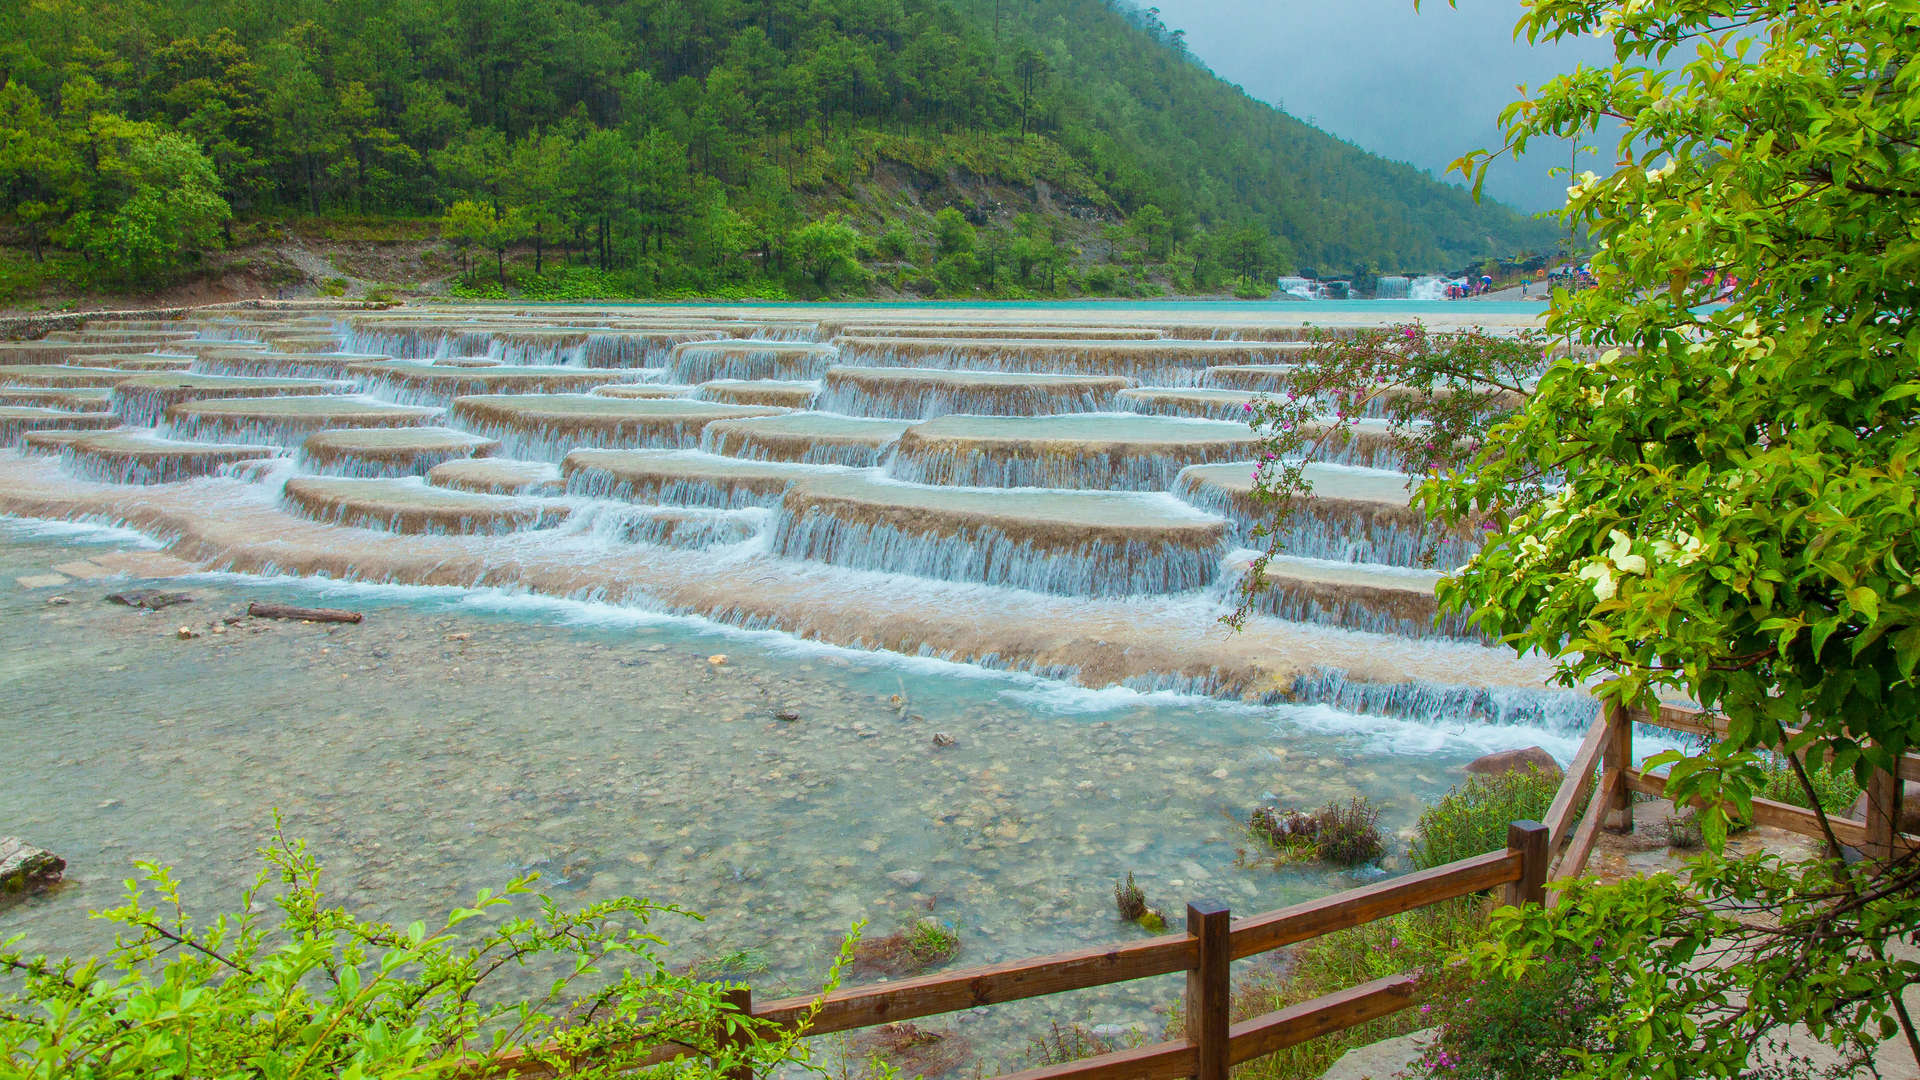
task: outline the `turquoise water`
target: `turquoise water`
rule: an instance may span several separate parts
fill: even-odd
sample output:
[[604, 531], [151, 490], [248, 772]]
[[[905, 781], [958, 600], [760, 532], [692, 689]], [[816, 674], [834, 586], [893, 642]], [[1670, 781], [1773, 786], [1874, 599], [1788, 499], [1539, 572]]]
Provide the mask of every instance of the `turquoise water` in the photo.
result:
[[[230, 910], [260, 864], [254, 854], [276, 809], [328, 868], [333, 891], [362, 914], [401, 921], [430, 916], [530, 870], [566, 906], [629, 893], [689, 906], [707, 919], [661, 925], [678, 964], [754, 947], [771, 965], [749, 979], [760, 996], [810, 989], [856, 918], [885, 935], [930, 915], [960, 932], [960, 964], [987, 963], [1139, 936], [1113, 913], [1112, 884], [1130, 871], [1176, 922], [1186, 901], [1214, 896], [1249, 914], [1346, 888], [1380, 873], [1260, 864], [1237, 821], [1267, 800], [1305, 807], [1362, 794], [1378, 802], [1388, 831], [1401, 835], [1483, 746], [1433, 729], [1307, 708], [1256, 708], [1174, 695], [1087, 691], [950, 664], [819, 647], [628, 610], [484, 591], [382, 587], [209, 575], [145, 583], [195, 595], [194, 603], [150, 614], [103, 602], [102, 595], [140, 583], [121, 577], [34, 588], [17, 580], [76, 560], [144, 545], [133, 534], [0, 520], [0, 818], [6, 829], [67, 858], [70, 881], [53, 893], [0, 909], [0, 938], [24, 932], [26, 947], [60, 953], [100, 950], [111, 932], [87, 912], [116, 903], [137, 859], [174, 865], [194, 911]], [[984, 1061], [1018, 1066], [1024, 1041], [1049, 1020], [1158, 1025], [1179, 981], [1165, 978], [930, 1023], [967, 1032]], [[256, 599], [363, 610], [358, 627], [225, 619]]]
[[[1291, 320], [1316, 314], [1353, 313], [1390, 321], [1400, 314], [1430, 317], [1441, 313], [1465, 321], [1487, 316], [1542, 315], [1546, 306], [1541, 302], [1478, 301], [1350, 300], [1345, 301], [1143, 300], [1115, 300], [959, 301], [711, 301], [499, 302], [500, 306], [523, 308], [703, 308], [720, 309], [761, 308], [881, 310], [912, 310], [933, 314], [945, 310], [989, 312], [1000, 311], [1098, 311], [1190, 314], [1281, 315]], [[480, 301], [469, 306], [484, 307], [490, 302]]]

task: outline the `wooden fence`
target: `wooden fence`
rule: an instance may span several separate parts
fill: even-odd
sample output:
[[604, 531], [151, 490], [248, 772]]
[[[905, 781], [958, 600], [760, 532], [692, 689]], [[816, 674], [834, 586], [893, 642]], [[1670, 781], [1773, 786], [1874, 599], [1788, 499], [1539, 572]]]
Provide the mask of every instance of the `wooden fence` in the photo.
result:
[[[1390, 976], [1236, 1023], [1230, 1023], [1231, 962], [1397, 914], [1498, 888], [1505, 904], [1548, 903], [1546, 883], [1582, 874], [1602, 828], [1631, 830], [1633, 793], [1664, 794], [1665, 781], [1633, 768], [1633, 730], [1636, 723], [1710, 737], [1724, 734], [1724, 722], [1690, 709], [1666, 707], [1656, 713], [1609, 708], [1590, 726], [1543, 821], [1510, 824], [1506, 849], [1235, 921], [1226, 906], [1206, 900], [1188, 905], [1185, 931], [1142, 940], [839, 990], [830, 994], [755, 1002], [749, 989], [731, 991], [728, 1003], [738, 1013], [789, 1031], [803, 1024], [806, 1037], [873, 1027], [1000, 1003], [1185, 972], [1184, 1028], [1180, 1038], [1003, 1076], [998, 1080], [1225, 1080], [1231, 1066], [1382, 1017], [1414, 1004], [1414, 974]], [[1836, 839], [1879, 858], [1920, 840], [1897, 832], [1902, 779], [1920, 779], [1920, 756], [1903, 756], [1897, 772], [1869, 784], [1867, 820], [1829, 819]], [[532, 1051], [516, 1051], [481, 1064], [468, 1075], [506, 1075], [533, 1080], [565, 1073]], [[1756, 798], [1754, 821], [1825, 839], [1811, 810]], [[657, 1051], [648, 1063], [661, 1063], [698, 1053], [674, 1044]], [[753, 1080], [746, 1071], [730, 1080]]]
[[[1656, 711], [1612, 707], [1604, 711], [1590, 727], [1567, 770], [1566, 777], [1545, 817], [1549, 849], [1555, 859], [1549, 880], [1569, 879], [1584, 872], [1600, 828], [1629, 832], [1633, 826], [1633, 794], [1665, 796], [1666, 779], [1634, 768], [1633, 731], [1640, 724], [1708, 738], [1724, 737], [1726, 720], [1694, 708], [1663, 706]], [[1899, 832], [1903, 780], [1920, 779], [1920, 756], [1908, 753], [1900, 758], [1896, 774], [1881, 770], [1867, 784], [1864, 820], [1829, 814], [1827, 821], [1834, 839], [1876, 859], [1889, 859], [1898, 851], [1920, 846], [1920, 838]], [[1754, 823], [1826, 840], [1818, 815], [1808, 808], [1756, 797], [1751, 810]], [[1590, 792], [1593, 796], [1576, 820]]]
[[[1507, 848], [1287, 908], [1235, 920], [1225, 905], [1205, 900], [1188, 905], [1185, 931], [1131, 942], [838, 990], [830, 994], [755, 1002], [749, 990], [733, 990], [730, 1002], [739, 1013], [786, 1029], [804, 1023], [807, 1037], [878, 1026], [1000, 1003], [1186, 972], [1183, 1037], [1004, 1076], [1000, 1080], [1171, 1080], [1184, 1077], [1225, 1080], [1228, 1067], [1400, 1011], [1414, 1003], [1414, 974], [1389, 976], [1237, 1023], [1230, 1023], [1231, 962], [1403, 912], [1498, 888], [1507, 904], [1543, 903], [1549, 862], [1548, 831], [1544, 824], [1522, 821], [1509, 826]], [[470, 1073], [534, 1078], [564, 1075], [565, 1071], [524, 1050], [492, 1059]], [[695, 1053], [690, 1047], [665, 1047], [649, 1061], [663, 1062]]]

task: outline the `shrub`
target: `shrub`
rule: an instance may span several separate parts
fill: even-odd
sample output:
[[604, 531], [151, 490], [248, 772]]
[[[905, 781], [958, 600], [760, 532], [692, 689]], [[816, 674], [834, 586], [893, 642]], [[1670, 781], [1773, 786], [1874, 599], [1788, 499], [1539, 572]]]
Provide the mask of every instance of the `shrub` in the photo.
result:
[[1505, 847], [1508, 825], [1515, 820], [1539, 820], [1551, 804], [1561, 781], [1534, 766], [1525, 770], [1469, 778], [1422, 813], [1409, 857], [1417, 868], [1425, 869], [1501, 849]]
[[1426, 1076], [1460, 1080], [1546, 1080], [1574, 1071], [1575, 1062], [1568, 1051], [1604, 1049], [1597, 1021], [1620, 1004], [1606, 988], [1618, 984], [1605, 978], [1598, 954], [1572, 955], [1564, 950], [1517, 980], [1464, 980], [1436, 995], [1428, 1007], [1441, 1021], [1437, 1036], [1417, 1065]]
[[1033, 1037], [1029, 1042], [1025, 1055], [1030, 1066], [1040, 1068], [1058, 1065], [1115, 1051], [1120, 1047], [1113, 1041], [1093, 1034], [1088, 1027], [1074, 1022], [1063, 1026], [1056, 1020], [1050, 1022], [1050, 1033]]
[[1371, 862], [1381, 857], [1385, 849], [1384, 840], [1378, 825], [1380, 811], [1364, 799], [1356, 797], [1346, 805], [1330, 804], [1317, 813], [1316, 855], [1324, 861], [1339, 865], [1350, 866]]
[[959, 937], [956, 931], [949, 926], [931, 919], [924, 919], [917, 923], [907, 939], [905, 949], [914, 960], [925, 966], [932, 966], [947, 962], [957, 953], [959, 946]]
[[1145, 893], [1135, 882], [1133, 874], [1129, 872], [1124, 883], [1115, 883], [1114, 892], [1117, 908], [1121, 916], [1128, 921], [1138, 921], [1148, 910]]
[[343, 277], [331, 277], [321, 282], [318, 288], [321, 295], [331, 297], [340, 297], [345, 295], [349, 287], [349, 281]]
[[1235, 286], [1233, 294], [1236, 298], [1246, 300], [1262, 300], [1271, 298], [1275, 290], [1265, 285], [1254, 283], [1242, 283]]
[[[1830, 814], [1845, 814], [1862, 793], [1862, 789], [1851, 772], [1820, 764], [1805, 769], [1821, 808]], [[1787, 762], [1778, 756], [1768, 755], [1762, 759], [1763, 782], [1755, 793], [1759, 797], [1798, 806], [1806, 807], [1809, 801], [1805, 790]]]
[[[1468, 899], [1426, 907], [1316, 938], [1293, 948], [1284, 967], [1242, 980], [1233, 990], [1232, 1019], [1237, 1022], [1401, 972], [1421, 971], [1423, 981], [1444, 979], [1443, 970], [1453, 956], [1473, 947], [1486, 936], [1484, 906]], [[1432, 1026], [1432, 1015], [1410, 1009], [1330, 1035], [1317, 1038], [1234, 1068], [1234, 1080], [1315, 1080], [1349, 1049]]]
[[1364, 799], [1355, 797], [1347, 806], [1331, 803], [1311, 813], [1262, 806], [1253, 812], [1249, 826], [1250, 833], [1279, 851], [1282, 863], [1315, 858], [1339, 865], [1351, 866], [1374, 861], [1384, 854], [1385, 842], [1378, 826], [1379, 810]]
[[[145, 862], [120, 906], [97, 914], [121, 927], [114, 949], [107, 957], [57, 960], [0, 947], [0, 1074], [121, 1080], [156, 1077], [271, 1076], [292, 1080], [365, 1076], [440, 1075], [479, 1056], [561, 1042], [570, 1076], [608, 1077], [636, 1068], [668, 1041], [687, 1044], [710, 1059], [690, 1059], [675, 1075], [719, 1076], [744, 1066], [763, 1073], [805, 1056], [794, 1035], [761, 1026], [725, 1010], [722, 985], [673, 974], [657, 958], [663, 941], [648, 925], [658, 917], [690, 913], [632, 897], [603, 901], [570, 913], [543, 896], [533, 914], [510, 914], [514, 900], [532, 896], [533, 877], [515, 879], [498, 894], [482, 889], [472, 906], [403, 927], [366, 920], [331, 902], [320, 889], [321, 869], [302, 844], [276, 832], [264, 855], [268, 866], [234, 912], [202, 921], [189, 915], [171, 870]], [[540, 989], [532, 999], [504, 995], [497, 982], [525, 969]], [[717, 1045], [721, 1029], [755, 1027], [753, 1044], [737, 1051]], [[836, 982], [851, 950], [848, 946], [829, 977]]]

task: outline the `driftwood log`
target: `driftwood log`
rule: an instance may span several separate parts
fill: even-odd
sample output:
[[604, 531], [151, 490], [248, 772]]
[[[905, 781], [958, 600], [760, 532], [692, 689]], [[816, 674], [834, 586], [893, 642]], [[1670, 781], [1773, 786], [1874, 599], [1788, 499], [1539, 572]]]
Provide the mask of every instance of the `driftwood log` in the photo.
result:
[[49, 852], [32, 846], [15, 837], [0, 837], [0, 895], [13, 894], [36, 889], [58, 882], [62, 876], [66, 865], [64, 860]]
[[248, 615], [259, 618], [279, 619], [334, 623], [360, 623], [363, 617], [360, 612], [325, 608], [309, 608], [286, 605], [254, 602], [249, 604]]

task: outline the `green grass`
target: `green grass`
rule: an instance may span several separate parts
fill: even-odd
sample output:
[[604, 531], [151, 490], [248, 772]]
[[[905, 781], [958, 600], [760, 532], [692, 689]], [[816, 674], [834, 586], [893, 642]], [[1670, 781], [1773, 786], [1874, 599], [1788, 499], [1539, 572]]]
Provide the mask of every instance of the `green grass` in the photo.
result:
[[1531, 766], [1528, 770], [1489, 776], [1474, 776], [1445, 795], [1420, 816], [1409, 857], [1416, 868], [1426, 869], [1504, 848], [1509, 823], [1518, 820], [1541, 820], [1560, 786], [1560, 780]]
[[[1468, 898], [1412, 911], [1318, 938], [1296, 947], [1284, 973], [1262, 973], [1245, 980], [1233, 990], [1232, 1019], [1237, 1022], [1401, 972], [1424, 970], [1439, 973], [1454, 955], [1483, 939], [1485, 933], [1484, 902]], [[1347, 1050], [1428, 1027], [1432, 1020], [1416, 1007], [1250, 1061], [1234, 1069], [1235, 1080], [1309, 1080], [1319, 1077]]]
[[[1821, 808], [1831, 815], [1844, 815], [1861, 794], [1862, 789], [1851, 772], [1827, 766], [1816, 766], [1805, 769]], [[1808, 807], [1809, 801], [1805, 790], [1789, 765], [1778, 757], [1768, 756], [1762, 760], [1763, 782], [1756, 794], [1760, 797], [1797, 806]]]
[[931, 966], [946, 962], [957, 953], [959, 946], [959, 936], [957, 932], [944, 924], [928, 919], [917, 923], [906, 939], [905, 950], [914, 960], [923, 965]]

